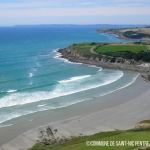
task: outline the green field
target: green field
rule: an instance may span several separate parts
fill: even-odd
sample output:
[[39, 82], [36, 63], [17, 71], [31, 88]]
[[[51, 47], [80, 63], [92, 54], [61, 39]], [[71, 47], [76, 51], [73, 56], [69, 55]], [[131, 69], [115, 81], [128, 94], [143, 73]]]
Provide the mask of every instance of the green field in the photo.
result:
[[[145, 51], [150, 49], [150, 46], [148, 45], [143, 45], [125, 44], [119, 44], [101, 43], [97, 43], [93, 42], [91, 43], [86, 43], [74, 44], [70, 46], [67, 47], [68, 52], [70, 52], [74, 53], [75, 56], [79, 57], [79, 56], [83, 57], [87, 59], [96, 60], [103, 60], [112, 62], [116, 62], [116, 58], [121, 58], [125, 60], [129, 60], [129, 61], [133, 60], [136, 62], [150, 62], [150, 51]], [[118, 60], [117, 61], [118, 63]]]
[[91, 48], [103, 45], [103, 43], [97, 43], [93, 42], [91, 43], [84, 43], [74, 44], [68, 47], [68, 48], [70, 51], [74, 51], [76, 53], [82, 55], [80, 56], [89, 57], [93, 57], [96, 55], [92, 53], [91, 54], [91, 50], [90, 52]]
[[118, 141], [150, 141], [150, 130], [137, 131], [133, 130], [134, 131], [117, 131], [107, 132], [103, 132], [93, 135], [89, 136], [79, 137], [73, 139], [65, 143], [55, 145], [47, 146], [39, 144], [37, 144], [32, 148], [29, 150], [92, 150], [90, 149], [95, 150], [130, 150], [138, 147], [140, 146], [115, 146], [117, 145], [113, 146], [86, 146], [86, 141], [115, 141], [115, 144], [117, 140]]
[[104, 46], [98, 47], [96, 51], [100, 53], [107, 52], [113, 52], [122, 51], [126, 51], [137, 52], [141, 50], [147, 50], [147, 46], [141, 45], [106, 45], [108, 46]]

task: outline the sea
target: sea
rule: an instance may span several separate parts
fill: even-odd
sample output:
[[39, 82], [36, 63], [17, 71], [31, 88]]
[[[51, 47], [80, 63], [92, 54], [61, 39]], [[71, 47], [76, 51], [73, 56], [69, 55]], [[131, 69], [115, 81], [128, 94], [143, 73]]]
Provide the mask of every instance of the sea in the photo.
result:
[[98, 33], [94, 30], [102, 28], [123, 28], [134, 27], [136, 26], [124, 25], [53, 25], [45, 26], [39, 25], [41, 26], [22, 26], [0, 27], [0, 127], [5, 127], [13, 124], [7, 123], [7, 122], [20, 117], [22, 122], [25, 116], [42, 111], [53, 110], [72, 105], [85, 101], [91, 100], [94, 98], [101, 97], [128, 86], [135, 81], [139, 74], [135, 72], [109, 69], [78, 63], [73, 63], [65, 59], [60, 58], [62, 54], [58, 53], [58, 48], [64, 48], [72, 44], [86, 42], [103, 42], [118, 43], [120, 42], [125, 43], [130, 41], [115, 38], [117, 37], [114, 35]]

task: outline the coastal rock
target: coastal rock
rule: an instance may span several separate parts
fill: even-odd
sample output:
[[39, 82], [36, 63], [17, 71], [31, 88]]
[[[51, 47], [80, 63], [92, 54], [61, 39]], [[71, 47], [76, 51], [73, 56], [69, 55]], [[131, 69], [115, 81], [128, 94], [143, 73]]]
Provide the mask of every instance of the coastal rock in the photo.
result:
[[150, 80], [150, 75], [147, 75], [147, 78], [149, 82]]
[[141, 76], [146, 82], [150, 82], [150, 75], [148, 74], [147, 76], [143, 75]]
[[52, 145], [62, 143], [67, 141], [75, 137], [75, 136], [65, 130], [61, 129], [63, 128], [57, 127], [55, 125], [55, 127], [51, 125], [52, 126], [43, 127], [45, 128], [40, 128], [38, 132], [38, 140], [36, 140], [38, 144], [39, 143], [46, 145]]
[[92, 56], [90, 59], [91, 60], [95, 60]]
[[96, 61], [100, 61], [100, 58], [96, 57], [95, 61], [96, 59]]
[[142, 121], [136, 124], [135, 129], [148, 128], [150, 128], [150, 120], [145, 120], [143, 121]]
[[86, 58], [84, 57], [79, 55], [79, 53], [77, 56], [76, 52], [72, 51], [71, 51], [67, 48], [63, 49], [61, 49], [57, 52], [59, 52], [63, 55], [60, 57], [65, 58], [72, 62], [81, 63], [87, 64], [94, 65], [104, 68], [112, 69], [125, 70], [130, 70], [140, 72], [150, 72], [150, 68], [149, 67], [145, 67], [139, 66], [134, 63], [134, 61], [126, 61], [123, 59], [118, 59], [117, 58], [116, 63], [111, 63], [109, 59], [105, 60], [106, 59], [100, 59], [102, 60], [98, 61], [98, 58], [93, 59], [95, 58], [91, 57], [92, 58]]

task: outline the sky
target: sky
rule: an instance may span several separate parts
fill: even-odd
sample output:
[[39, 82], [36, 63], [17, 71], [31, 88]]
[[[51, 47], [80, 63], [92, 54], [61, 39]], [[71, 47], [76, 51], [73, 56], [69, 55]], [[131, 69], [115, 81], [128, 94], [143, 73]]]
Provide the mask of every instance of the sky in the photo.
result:
[[145, 24], [150, 25], [150, 0], [0, 0], [0, 26], [24, 25], [49, 24], [137, 24]]

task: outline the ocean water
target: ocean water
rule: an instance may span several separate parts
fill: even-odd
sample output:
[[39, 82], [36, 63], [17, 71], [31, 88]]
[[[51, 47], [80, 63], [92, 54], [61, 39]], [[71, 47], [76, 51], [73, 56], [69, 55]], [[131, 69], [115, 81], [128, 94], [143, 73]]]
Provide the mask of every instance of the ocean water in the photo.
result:
[[[104, 69], [99, 67], [69, 62], [68, 60], [59, 58], [60, 54], [56, 51], [59, 49], [75, 43], [88, 42], [112, 42], [110, 43], [128, 42], [125, 40], [116, 39], [114, 35], [99, 33], [95, 32], [95, 29], [109, 27], [105, 25], [101, 26], [97, 25], [93, 26], [71, 26], [51, 26], [9, 27], [0, 27], [0, 127], [7, 126], [6, 121], [19, 117], [42, 111], [56, 109], [69, 106], [83, 101], [90, 100], [96, 97], [100, 97], [125, 87], [134, 82], [138, 75], [138, 73], [108, 69]], [[108, 26], [113, 28], [128, 27], [130, 26]]]

